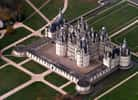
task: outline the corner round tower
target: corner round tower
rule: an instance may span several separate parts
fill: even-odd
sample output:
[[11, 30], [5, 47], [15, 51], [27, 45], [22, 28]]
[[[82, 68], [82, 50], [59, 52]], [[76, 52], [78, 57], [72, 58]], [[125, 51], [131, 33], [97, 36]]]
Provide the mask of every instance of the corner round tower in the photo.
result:
[[129, 69], [130, 68], [131, 60], [131, 56], [129, 48], [128, 49], [126, 38], [125, 40], [124, 38], [123, 43], [120, 48], [120, 69]]
[[77, 82], [76, 87], [76, 91], [80, 94], [89, 94], [93, 89], [90, 83], [90, 82], [85, 79], [81, 79]]

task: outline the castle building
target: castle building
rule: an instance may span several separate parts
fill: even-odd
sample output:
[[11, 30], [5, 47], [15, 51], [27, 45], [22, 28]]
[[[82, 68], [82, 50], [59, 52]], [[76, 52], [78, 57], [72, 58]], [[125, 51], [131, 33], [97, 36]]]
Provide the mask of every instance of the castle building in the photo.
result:
[[56, 34], [53, 34], [58, 30], [59, 30], [61, 25], [63, 25], [64, 21], [63, 14], [61, 9], [59, 9], [59, 13], [56, 17], [52, 22], [52, 23], [49, 24], [51, 25], [46, 26], [45, 31], [45, 36], [50, 38], [54, 38], [52, 37]]
[[108, 36], [108, 31], [107, 33], [106, 27], [102, 27], [100, 31], [99, 32], [95, 32], [93, 28], [90, 29], [87, 23], [83, 19], [83, 17], [81, 17], [81, 18], [75, 26], [63, 24], [60, 29], [57, 33], [56, 36], [56, 55], [61, 56], [67, 57], [73, 61], [75, 61], [78, 67], [88, 67], [90, 64], [91, 63], [96, 60], [102, 61], [103, 64], [108, 67], [112, 67], [119, 66], [119, 65], [123, 67], [129, 66], [131, 60], [130, 59], [130, 52], [127, 46], [126, 40], [124, 40], [123, 44], [119, 47], [121, 48], [117, 48], [112, 45], [110, 40]]
[[76, 83], [76, 90], [81, 94], [87, 94], [95, 87], [91, 85], [94, 84], [101, 79], [112, 73], [114, 71], [120, 68], [124, 70], [127, 69], [131, 68], [133, 66], [130, 66], [131, 62], [131, 56], [130, 51], [128, 47], [126, 39], [124, 39], [122, 44], [121, 45], [117, 47], [113, 45], [108, 35], [107, 29], [103, 26], [99, 31], [95, 31], [94, 29], [89, 27], [88, 23], [81, 17], [78, 21], [77, 24], [73, 25], [64, 22], [64, 19], [61, 10], [60, 10], [59, 14], [56, 18], [50, 25], [46, 27], [45, 32], [45, 36], [38, 41], [36, 41], [30, 45], [28, 46], [17, 46], [13, 53], [15, 55], [20, 57], [21, 56], [26, 56], [39, 63], [50, 69], [63, 76], [75, 83]]

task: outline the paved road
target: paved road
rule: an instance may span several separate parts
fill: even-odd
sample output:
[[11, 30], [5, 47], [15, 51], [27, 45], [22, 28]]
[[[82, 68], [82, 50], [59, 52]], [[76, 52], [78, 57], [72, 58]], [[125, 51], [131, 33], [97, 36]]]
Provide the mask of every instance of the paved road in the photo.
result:
[[67, 86], [71, 84], [72, 82], [73, 81], [68, 81], [68, 82], [59, 87], [60, 88], [62, 89]]
[[[53, 72], [50, 70], [48, 70], [40, 74], [35, 74], [29, 71], [23, 67], [21, 65], [31, 60], [32, 59], [27, 59], [18, 64], [17, 64], [14, 62], [10, 60], [4, 56], [1, 56], [2, 59], [8, 63], [4, 65], [0, 68], [3, 68], [10, 64], [11, 65], [12, 65], [16, 68], [22, 71], [30, 76], [31, 76], [31, 80], [26, 82], [21, 85], [16, 87], [16, 88], [13, 89], [1, 96], [0, 95], [0, 100], [2, 100], [12, 95], [20, 90], [22, 90], [24, 88], [37, 81], [40, 81], [44, 83], [57, 91], [62, 94], [68, 94], [65, 91], [58, 87], [52, 84], [45, 80], [44, 79], [45, 76]], [[31, 34], [25, 37], [24, 37], [21, 39], [7, 46], [1, 50], [3, 52], [8, 49], [16, 45], [29, 38], [35, 35], [37, 36], [41, 36], [41, 34], [39, 30], [36, 31], [29, 27], [30, 26], [25, 25], [22, 23], [14, 23], [16, 24], [12, 27], [15, 29], [21, 27], [23, 27], [31, 32]], [[35, 8], [30, 1], [26, 0], [36, 11], [38, 13], [42, 15], [40, 16], [43, 16], [44, 19], [50, 22], [48, 19], [45, 18], [47, 17], [44, 18], [45, 17], [41, 14], [41, 13], [38, 9]], [[67, 8], [68, 4], [68, 0], [64, 0], [64, 7], [62, 11], [65, 12]], [[68, 83], [63, 86], [65, 86], [69, 85], [70, 82], [68, 82]], [[45, 26], [44, 27], [45, 29]]]
[[0, 65], [0, 69], [2, 69], [8, 65], [10, 64], [7, 63], [5, 64], [1, 66]]
[[[26, 87], [33, 83], [35, 81], [31, 80], [29, 81], [28, 81], [25, 83], [19, 86], [18, 86], [10, 91], [1, 96], [0, 95], [0, 100], [3, 100], [9, 96], [10, 96], [19, 91], [20, 90], [21, 90]], [[12, 82], [12, 84], [13, 84], [13, 83]]]
[[138, 74], [138, 72], [137, 72], [133, 74], [119, 83], [114, 86], [100, 95], [93, 100], [98, 100], [105, 95], [109, 93], [123, 84]]
[[[67, 11], [68, 5], [68, 0], [64, 0], [64, 6], [62, 10], [62, 13], [65, 13], [66, 9]], [[55, 20], [57, 16], [55, 16], [49, 23], [45, 25], [37, 31], [40, 32], [45, 29], [45, 27], [51, 23]]]
[[[121, 29], [114, 33], [110, 36], [108, 37], [112, 38], [117, 35], [121, 33], [130, 27], [131, 27], [136, 24], [138, 23], [138, 20], [135, 20], [135, 21]], [[137, 57], [138, 57], [138, 54], [134, 52], [131, 52], [131, 54]], [[119, 45], [115, 43], [111, 43], [114, 44], [112, 45], [119, 46]]]
[[119, 34], [129, 28], [137, 23], [138, 23], [138, 20], [135, 20], [135, 21], [128, 25], [116, 32], [109, 36], [109, 38], [111, 38]]
[[137, 6], [138, 6], [138, 0], [126, 0], [129, 2]]
[[[41, 36], [41, 33], [39, 33], [28, 26], [22, 23], [18, 23], [17, 22], [16, 27], [22, 27], [30, 31], [31, 33], [32, 31], [32, 33], [25, 37], [24, 37], [21, 39], [9, 45], [1, 50], [3, 52], [8, 49], [24, 41], [25, 40], [26, 40], [31, 37], [34, 36]], [[20, 26], [17, 26], [18, 25]]]
[[31, 34], [27, 36], [11, 44], [1, 50], [1, 52], [3, 52], [8, 49], [16, 45], [29, 38], [35, 35], [33, 34]]
[[42, 15], [44, 14], [40, 12], [39, 9], [34, 6], [30, 1], [31, 0], [26, 0], [27, 3], [40, 15], [45, 21], [49, 23], [51, 21], [44, 15]]
[[51, 70], [47, 70], [47, 71], [40, 74], [35, 74], [29, 71], [20, 65], [15, 63], [7, 58], [3, 56], [1, 57], [4, 61], [8, 62], [8, 64], [12, 65], [16, 68], [22, 71], [30, 76], [31, 76], [31, 80], [26, 82], [27, 83], [21, 84], [23, 85], [17, 86], [17, 87], [13, 89], [1, 96], [0, 95], [0, 100], [2, 100], [6, 98], [11, 95], [12, 95], [22, 89], [26, 87], [35, 82], [42, 82], [54, 89], [60, 93], [64, 95], [67, 94], [65, 91], [58, 87], [52, 84], [45, 80], [44, 79], [45, 76], [50, 74], [53, 72]]
[[30, 76], [34, 76], [34, 74], [23, 67], [19, 65], [14, 62], [3, 56], [0, 57], [5, 61], [9, 63], [7, 64], [9, 64], [15, 67], [25, 73]]
[[[51, 0], [48, 0], [42, 4], [38, 9], [39, 11], [48, 4]], [[35, 10], [32, 14], [27, 17], [24, 21], [25, 21], [29, 19], [37, 13]]]
[[62, 9], [62, 13], [65, 13], [66, 9], [67, 11], [68, 5], [68, 0], [64, 0], [64, 8]]
[[19, 63], [20, 66], [32, 60], [30, 59], [32, 58], [28, 58], [23, 61]]
[[42, 81], [42, 82], [51, 87], [60, 93], [64, 95], [66, 95], [68, 93], [66, 92], [52, 84], [45, 80]]

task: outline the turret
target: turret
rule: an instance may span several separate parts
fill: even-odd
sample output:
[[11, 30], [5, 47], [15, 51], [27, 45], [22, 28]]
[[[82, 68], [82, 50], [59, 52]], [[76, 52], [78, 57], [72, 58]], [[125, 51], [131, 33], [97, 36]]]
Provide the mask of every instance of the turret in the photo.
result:
[[92, 26], [91, 31], [91, 37], [93, 43], [94, 40], [94, 30]]
[[100, 40], [101, 42], [105, 42], [108, 38], [108, 33], [106, 29], [107, 28], [103, 26], [100, 32]]
[[66, 56], [67, 48], [67, 42], [66, 44], [67, 40], [67, 35], [63, 27], [62, 26], [60, 30], [58, 35], [57, 33], [56, 40], [56, 55], [61, 56]]
[[83, 67], [81, 68], [89, 66], [90, 62], [90, 58], [88, 48], [88, 42], [86, 38], [84, 37], [82, 37], [81, 41], [80, 39], [80, 44], [76, 52], [76, 60], [78, 67]]
[[48, 25], [45, 29], [45, 34], [47, 35], [44, 35], [50, 38], [54, 38], [52, 37], [56, 34], [54, 33], [59, 30], [62, 25], [63, 25], [65, 21], [64, 20], [63, 14], [61, 9], [59, 9], [59, 13], [56, 17], [49, 25], [49, 27]]
[[113, 67], [111, 68], [118, 66], [119, 64], [119, 62], [120, 58], [119, 60], [120, 56], [120, 52], [119, 48], [114, 47], [112, 50], [113, 51], [106, 51], [103, 58], [103, 64], [108, 67]]
[[80, 22], [80, 32], [84, 32], [86, 28], [86, 27], [83, 17], [81, 17]]
[[84, 77], [78, 81], [76, 85], [76, 91], [80, 94], [87, 94], [93, 91], [94, 90], [94, 86], [93, 88], [91, 84], [87, 79], [87, 77]]
[[57, 16], [55, 20], [55, 23], [63, 23], [64, 19], [61, 7], [59, 10], [59, 14]]
[[120, 67], [121, 65], [120, 69], [128, 69], [130, 65], [131, 61], [131, 57], [129, 48], [128, 48], [126, 39], [124, 39], [122, 45], [120, 47]]
[[111, 52], [107, 51], [109, 52], [105, 52], [103, 59], [103, 64], [108, 67], [112, 66], [111, 65], [111, 60], [112, 60], [111, 56]]
[[109, 40], [108, 33], [106, 27], [103, 26], [100, 31], [99, 34], [99, 54], [102, 59], [103, 56], [102, 55], [104, 54], [107, 43], [108, 45]]

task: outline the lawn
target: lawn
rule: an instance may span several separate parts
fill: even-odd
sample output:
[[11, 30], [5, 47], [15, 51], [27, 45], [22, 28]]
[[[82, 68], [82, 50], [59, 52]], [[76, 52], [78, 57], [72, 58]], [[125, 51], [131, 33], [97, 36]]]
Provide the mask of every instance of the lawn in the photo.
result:
[[12, 46], [11, 48], [5, 51], [4, 54], [7, 58], [15, 62], [15, 63], [19, 63], [25, 60], [27, 58], [25, 57], [20, 57], [12, 56], [12, 52], [13, 48]]
[[117, 88], [106, 95], [101, 98], [100, 100], [137, 100], [138, 98], [138, 85], [137, 87], [138, 83], [138, 75], [135, 76], [131, 79], [129, 80], [125, 83]]
[[59, 8], [63, 8], [64, 6], [64, 0], [52, 0], [46, 5], [44, 5], [46, 6], [42, 8], [41, 11], [44, 15], [50, 19], [52, 19], [58, 14], [59, 10]]
[[[94, 85], [95, 89], [94, 93], [92, 93], [88, 96], [88, 100], [93, 100], [94, 97], [98, 96], [114, 86], [115, 85], [119, 83], [120, 82], [134, 73], [138, 71], [138, 66], [136, 65], [134, 65], [133, 68], [132, 68], [128, 70], [118, 70], [114, 72], [105, 78], [100, 81], [96, 84], [95, 83], [95, 87]], [[111, 99], [106, 99], [109, 100]]]
[[[124, 4], [119, 5], [116, 7], [115, 7], [108, 11], [108, 10], [105, 12], [100, 14], [95, 18], [89, 21], [88, 23], [92, 26], [97, 30], [101, 28], [102, 26], [106, 26], [108, 31], [109, 31], [110, 34], [114, 32], [119, 29], [120, 29], [120, 27], [124, 25], [134, 18], [138, 16], [138, 8], [131, 6], [127, 3], [122, 3]], [[99, 16], [101, 17], [98, 17]]]
[[39, 74], [47, 70], [46, 68], [39, 64], [33, 61], [30, 61], [22, 65], [23, 67], [36, 74]]
[[131, 57], [133, 61], [138, 62], [138, 57], [132, 55]]
[[138, 33], [138, 25], [134, 25], [134, 26], [130, 28], [116, 36], [112, 38], [113, 42], [117, 43], [118, 44], [122, 43], [123, 39], [126, 38], [128, 45], [131, 49], [132, 51], [137, 52], [138, 52], [138, 37], [137, 39]]
[[[25, 18], [29, 17], [34, 11], [34, 9], [24, 0], [22, 4], [22, 12]], [[36, 0], [38, 1], [40, 0]]]
[[24, 21], [24, 25], [25, 24], [34, 29], [35, 30], [37, 30], [42, 27], [47, 23], [40, 15], [36, 13], [37, 14], [35, 14], [28, 19]]
[[31, 44], [39, 39], [40, 39], [40, 37], [34, 36], [32, 37], [28, 38], [30, 39], [25, 40], [19, 44], [23, 45], [27, 45]]
[[68, 3], [69, 1], [68, 5], [69, 4], [66, 13], [65, 11], [65, 15], [64, 15], [67, 20], [70, 20], [74, 18], [83, 14], [84, 13], [85, 13], [90, 10], [94, 8], [98, 5], [97, 2], [99, 0], [69, 0]]
[[37, 83], [34, 83], [20, 91], [13, 95], [7, 98], [6, 100], [55, 100], [55, 95], [56, 97], [59, 93], [48, 86], [40, 82], [35, 82]]
[[30, 77], [21, 71], [17, 69], [16, 68], [11, 66], [10, 64], [9, 66], [7, 66], [4, 68], [0, 70], [0, 95], [1, 95], [18, 86], [22, 84], [30, 79]]
[[29, 0], [38, 8], [46, 2], [49, 0]]
[[65, 90], [67, 93], [72, 94], [76, 93], [75, 84], [73, 83], [69, 85], [66, 87], [62, 89]]
[[19, 40], [24, 37], [28, 35], [29, 35], [30, 32], [24, 28], [19, 28], [15, 30], [11, 33], [6, 35], [6, 36], [1, 39], [0, 40], [0, 49], [2, 49], [7, 46], [11, 44], [12, 43], [13, 43], [18, 40]]
[[68, 80], [54, 73], [51, 73], [51, 74], [45, 77], [45, 81], [46, 80], [53, 84], [57, 86], [60, 86], [66, 83], [67, 81], [68, 83]]

